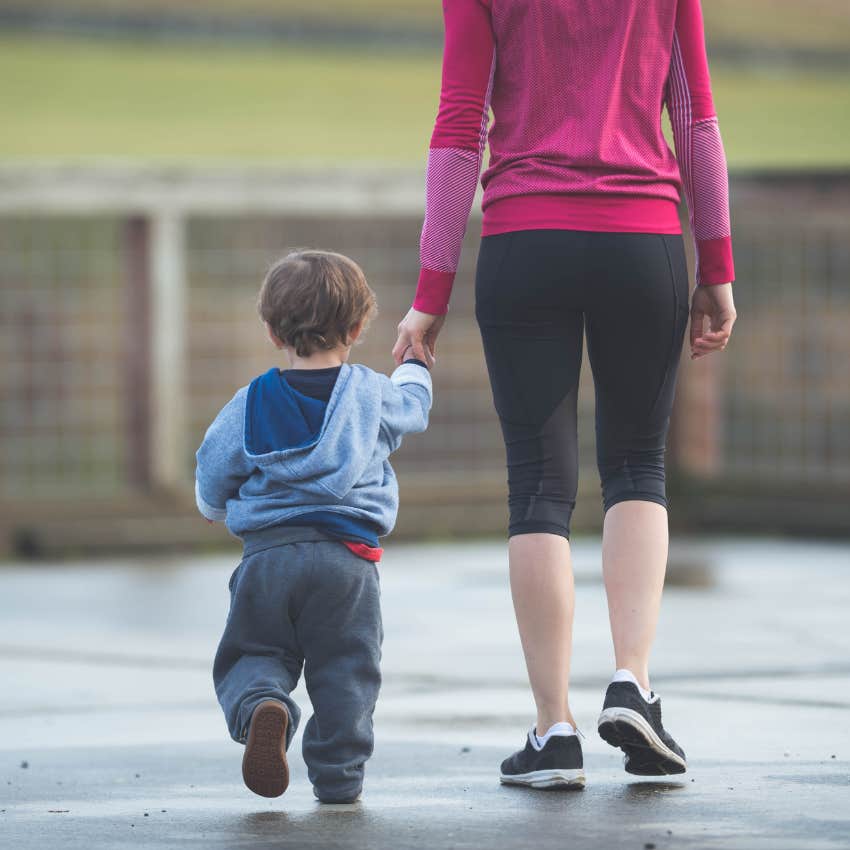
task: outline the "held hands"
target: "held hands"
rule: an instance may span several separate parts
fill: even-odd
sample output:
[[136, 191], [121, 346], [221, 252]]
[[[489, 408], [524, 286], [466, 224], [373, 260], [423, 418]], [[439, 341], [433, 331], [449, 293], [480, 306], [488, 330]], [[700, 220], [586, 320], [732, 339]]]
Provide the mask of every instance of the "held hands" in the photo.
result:
[[435, 352], [436, 339], [445, 321], [445, 315], [435, 315], [421, 312], [411, 308], [407, 314], [398, 326], [398, 337], [391, 354], [398, 366], [407, 358], [411, 356], [424, 362], [430, 370], [436, 361]]
[[[690, 314], [691, 319], [690, 334], [691, 358], [696, 359], [712, 352], [724, 350], [728, 343], [736, 317], [731, 283], [717, 285], [697, 286], [693, 293]], [[709, 322], [709, 331], [704, 330], [706, 317]]]

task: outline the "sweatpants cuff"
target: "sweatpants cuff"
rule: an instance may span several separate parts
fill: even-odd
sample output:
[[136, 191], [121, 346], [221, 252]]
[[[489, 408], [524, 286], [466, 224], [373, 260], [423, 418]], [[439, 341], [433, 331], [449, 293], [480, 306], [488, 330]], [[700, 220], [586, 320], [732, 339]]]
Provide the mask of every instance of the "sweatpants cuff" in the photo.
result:
[[314, 786], [314, 794], [320, 802], [330, 804], [351, 802], [362, 793], [362, 782], [342, 788], [326, 789], [320, 789]]

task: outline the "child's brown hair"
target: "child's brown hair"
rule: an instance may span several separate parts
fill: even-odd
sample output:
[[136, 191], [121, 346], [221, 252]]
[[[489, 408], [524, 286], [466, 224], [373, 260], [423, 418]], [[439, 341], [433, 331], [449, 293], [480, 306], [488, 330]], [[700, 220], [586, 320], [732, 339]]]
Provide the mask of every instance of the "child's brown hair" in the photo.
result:
[[258, 298], [258, 313], [282, 343], [293, 348], [299, 357], [306, 357], [318, 350], [330, 350], [341, 344], [349, 344], [351, 332], [359, 325], [364, 328], [377, 312], [376, 298], [361, 268], [352, 260], [341, 254], [317, 250], [301, 249], [291, 251], [272, 265], [265, 277]]

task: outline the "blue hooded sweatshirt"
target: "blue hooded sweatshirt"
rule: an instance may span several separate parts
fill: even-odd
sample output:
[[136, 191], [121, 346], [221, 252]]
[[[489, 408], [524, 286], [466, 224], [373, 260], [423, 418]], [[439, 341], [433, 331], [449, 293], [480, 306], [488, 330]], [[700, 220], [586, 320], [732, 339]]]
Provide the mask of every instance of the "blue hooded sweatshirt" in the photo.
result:
[[398, 486], [388, 456], [400, 446], [403, 435], [426, 430], [432, 399], [431, 373], [421, 365], [406, 362], [388, 377], [361, 365], [343, 364], [327, 404], [290, 388], [278, 369], [272, 369], [238, 391], [212, 422], [196, 455], [196, 502], [203, 517], [224, 522], [235, 536], [280, 525], [297, 524], [302, 516], [305, 524], [318, 524], [331, 535], [377, 547], [377, 536], [388, 534], [394, 526], [398, 509]]

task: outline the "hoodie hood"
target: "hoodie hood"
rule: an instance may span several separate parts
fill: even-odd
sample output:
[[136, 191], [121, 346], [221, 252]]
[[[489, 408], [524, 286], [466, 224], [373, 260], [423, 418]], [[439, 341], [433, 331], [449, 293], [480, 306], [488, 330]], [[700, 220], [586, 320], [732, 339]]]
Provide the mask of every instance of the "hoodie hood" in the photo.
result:
[[249, 459], [269, 477], [300, 489], [323, 489], [339, 499], [343, 499], [362, 476], [375, 453], [381, 422], [382, 391], [378, 375], [365, 367], [342, 364], [328, 403], [309, 397], [291, 388], [278, 369], [274, 368], [254, 380], [249, 386], [245, 400], [244, 449]]

